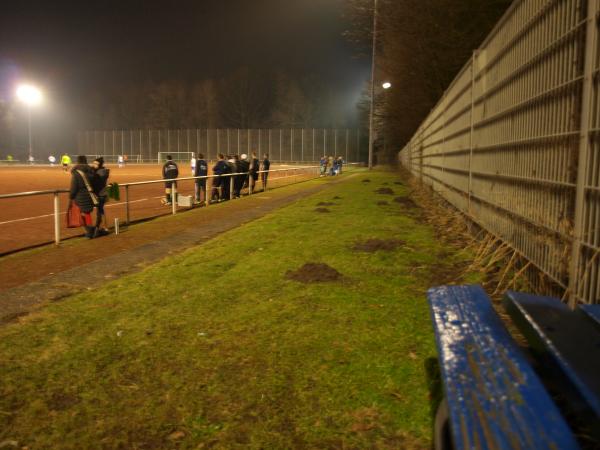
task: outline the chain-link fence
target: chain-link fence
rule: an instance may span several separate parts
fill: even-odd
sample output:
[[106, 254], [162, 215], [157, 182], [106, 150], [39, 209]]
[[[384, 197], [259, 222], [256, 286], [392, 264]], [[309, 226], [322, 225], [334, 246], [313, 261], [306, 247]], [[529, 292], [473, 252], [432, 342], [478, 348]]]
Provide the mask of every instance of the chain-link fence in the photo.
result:
[[203, 154], [209, 160], [216, 159], [218, 154], [249, 154], [254, 151], [260, 156], [268, 153], [272, 162], [284, 162], [307, 163], [318, 161], [322, 155], [342, 156], [347, 162], [361, 162], [365, 157], [361, 148], [361, 135], [359, 129], [314, 129], [210, 129], [156, 130], [119, 130], [85, 131], [78, 134], [78, 150], [79, 154], [104, 156], [108, 161], [115, 162], [119, 155], [127, 155], [128, 161], [139, 162], [158, 162], [158, 154], [168, 153], [181, 154], [188, 153]]
[[516, 249], [538, 269], [538, 280], [548, 278], [575, 302], [600, 303], [600, 63], [598, 18], [600, 9], [600, 0], [517, 0], [459, 74], [399, 156], [401, 163], [426, 184], [488, 231]]

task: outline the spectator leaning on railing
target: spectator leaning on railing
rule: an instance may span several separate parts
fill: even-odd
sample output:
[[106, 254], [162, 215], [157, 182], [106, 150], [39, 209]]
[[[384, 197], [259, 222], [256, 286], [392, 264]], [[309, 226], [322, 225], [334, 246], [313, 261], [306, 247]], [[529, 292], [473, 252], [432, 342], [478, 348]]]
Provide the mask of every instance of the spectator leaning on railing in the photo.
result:
[[[194, 167], [194, 171], [193, 175], [197, 177], [202, 176], [208, 176], [208, 170], [207, 163], [204, 159], [204, 155], [201, 153], [199, 153]], [[200, 195], [203, 190], [204, 194], [204, 199], [207, 200], [207, 179], [196, 179], [195, 184], [195, 197], [196, 202], [200, 202]]]
[[221, 152], [218, 156], [218, 160], [213, 169], [213, 175], [217, 176], [213, 180], [212, 185], [211, 200], [219, 201], [223, 195], [223, 189], [224, 179], [220, 175], [227, 173], [228, 167], [225, 161], [224, 155]]
[[95, 196], [91, 187], [90, 181], [93, 175], [91, 168], [87, 165], [87, 158], [83, 155], [77, 156], [77, 163], [71, 171], [71, 181], [69, 198], [70, 202], [74, 202], [79, 208], [83, 225], [85, 229], [85, 236], [90, 239], [94, 237], [95, 233], [95, 226], [93, 226], [91, 212], [93, 211], [95, 202]]
[[[92, 163], [92, 174], [93, 172], [92, 185], [93, 189], [98, 198], [96, 224], [95, 237], [108, 233], [108, 227], [104, 207], [108, 197], [107, 186], [110, 170], [104, 166], [104, 161], [103, 157], [98, 157]], [[103, 223], [105, 227], [101, 227]]]
[[269, 155], [265, 154], [263, 158], [262, 167], [262, 172], [261, 174], [263, 187], [263, 191], [265, 191], [266, 190], [268, 178], [270, 167]]
[[171, 205], [171, 201], [176, 202], [177, 200], [177, 193], [172, 199], [172, 188], [178, 186], [175, 180], [178, 176], [178, 168], [177, 164], [173, 161], [171, 155], [167, 155], [167, 160], [162, 169], [163, 179], [169, 180], [165, 182], [165, 198], [162, 202], [167, 205]]

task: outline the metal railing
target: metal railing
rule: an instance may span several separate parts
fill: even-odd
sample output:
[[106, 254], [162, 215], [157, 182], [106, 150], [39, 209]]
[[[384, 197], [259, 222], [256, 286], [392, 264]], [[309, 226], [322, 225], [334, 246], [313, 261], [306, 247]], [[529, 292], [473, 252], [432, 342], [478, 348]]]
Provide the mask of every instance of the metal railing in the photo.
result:
[[[228, 180], [229, 186], [229, 200], [234, 199], [234, 183], [235, 177], [240, 176], [252, 178], [251, 172], [217, 175], [211, 175], [195, 177], [184, 177], [173, 179], [164, 179], [125, 183], [119, 184], [119, 189], [124, 192], [125, 224], [132, 224], [131, 199], [132, 191], [138, 187], [174, 182], [171, 193], [172, 197], [171, 214], [177, 214], [179, 206], [175, 200], [177, 195], [183, 193], [176, 188], [176, 183], [189, 181], [195, 184], [196, 180], [206, 180], [205, 198], [203, 202], [204, 206], [209, 206], [211, 202], [214, 180]], [[268, 186], [272, 186], [277, 182], [277, 186], [269, 189], [283, 186], [279, 183], [285, 180], [284, 186], [320, 177], [320, 166], [304, 166], [269, 170], [267, 171], [262, 170], [257, 172], [256, 186], [262, 185], [262, 191], [266, 191]], [[58, 245], [62, 241], [61, 230], [61, 216], [66, 213], [60, 211], [60, 195], [69, 193], [68, 189], [57, 189], [5, 194], [0, 194], [0, 200], [50, 195], [53, 197], [53, 209], [52, 216], [54, 232], [54, 243]], [[254, 183], [249, 182], [246, 191], [248, 195], [254, 194], [252, 187]], [[265, 187], [262, 174], [267, 174], [268, 182]], [[42, 241], [39, 245], [47, 244], [49, 241]], [[219, 189], [219, 197], [222, 196], [223, 191]]]
[[54, 231], [54, 242], [58, 245], [61, 239], [60, 214], [60, 204], [59, 195], [62, 193], [68, 193], [70, 190], [62, 189], [57, 190], [50, 190], [34, 191], [10, 194], [0, 194], [0, 200], [4, 199], [28, 197], [46, 195], [53, 195], [53, 209]]
[[533, 264], [542, 276], [552, 281], [572, 302], [600, 303], [600, 103], [599, 0], [516, 0], [492, 32], [463, 68], [437, 104], [399, 155], [402, 164], [459, 210], [492, 234], [511, 246]]
[[[212, 199], [212, 191], [209, 199], [209, 191], [208, 181], [212, 180], [213, 184], [210, 189], [215, 189], [214, 180], [228, 180], [229, 184], [229, 199], [222, 199], [222, 185], [218, 187], [220, 200], [234, 200], [234, 178], [238, 176], [248, 176], [250, 181], [258, 182], [262, 180], [261, 174], [266, 174], [269, 176], [273, 174], [286, 173], [283, 177], [272, 179], [270, 181], [288, 178], [290, 177], [289, 173], [293, 172], [291, 176], [295, 179], [290, 184], [297, 182], [298, 172], [303, 171], [315, 171], [320, 170], [320, 166], [309, 166], [307, 167], [295, 168], [275, 169], [266, 171], [262, 170], [257, 172], [258, 176], [256, 180], [252, 180], [252, 174], [248, 172], [190, 177], [180, 177], [173, 179], [163, 179], [119, 184], [125, 191], [125, 200], [126, 216], [125, 221], [127, 224], [131, 222], [129, 203], [130, 194], [129, 187], [157, 184], [163, 184], [167, 182], [174, 182], [171, 186], [171, 194], [173, 201], [171, 202], [172, 210], [172, 214], [177, 214], [178, 203], [176, 200], [178, 194], [176, 182], [206, 180], [205, 197], [204, 206], [208, 207]], [[253, 195], [252, 183], [248, 182], [248, 195]], [[266, 186], [263, 186], [263, 192], [266, 191]], [[317, 171], [315, 178], [320, 174]]]

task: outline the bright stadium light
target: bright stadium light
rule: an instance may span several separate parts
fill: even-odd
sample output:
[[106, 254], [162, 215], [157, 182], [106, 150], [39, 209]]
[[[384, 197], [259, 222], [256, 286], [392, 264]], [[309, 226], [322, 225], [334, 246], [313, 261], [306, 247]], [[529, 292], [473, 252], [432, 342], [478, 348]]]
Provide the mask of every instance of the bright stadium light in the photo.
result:
[[390, 82], [384, 82], [382, 85], [383, 89], [388, 89], [392, 87], [390, 86], [392, 86]]
[[16, 93], [18, 98], [24, 103], [29, 106], [34, 106], [40, 104], [42, 100], [42, 95], [40, 90], [33, 86], [25, 84], [18, 86]]
[[18, 99], [27, 105], [28, 119], [29, 150], [29, 160], [32, 164], [33, 162], [32, 135], [31, 128], [31, 107], [39, 105], [42, 101], [42, 95], [41, 91], [37, 88], [31, 85], [23, 84], [18, 87], [16, 93]]

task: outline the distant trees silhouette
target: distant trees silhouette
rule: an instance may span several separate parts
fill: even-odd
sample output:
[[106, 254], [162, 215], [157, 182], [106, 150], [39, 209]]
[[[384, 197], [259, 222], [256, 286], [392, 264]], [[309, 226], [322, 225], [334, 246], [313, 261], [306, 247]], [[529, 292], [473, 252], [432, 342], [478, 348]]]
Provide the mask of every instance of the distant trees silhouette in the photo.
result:
[[267, 72], [254, 70], [248, 67], [241, 67], [220, 80], [207, 79], [196, 81], [171, 80], [158, 83], [148, 82], [141, 85], [122, 85], [92, 97], [85, 102], [85, 128], [91, 129], [224, 128], [257, 128], [276, 127], [291, 128], [314, 127], [335, 127], [348, 126], [347, 115], [341, 113], [343, 100], [332, 94], [326, 87], [324, 80], [294, 78], [282, 71]]

